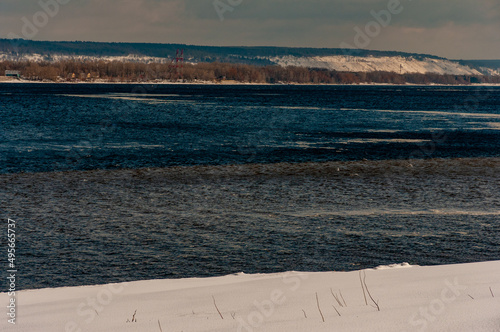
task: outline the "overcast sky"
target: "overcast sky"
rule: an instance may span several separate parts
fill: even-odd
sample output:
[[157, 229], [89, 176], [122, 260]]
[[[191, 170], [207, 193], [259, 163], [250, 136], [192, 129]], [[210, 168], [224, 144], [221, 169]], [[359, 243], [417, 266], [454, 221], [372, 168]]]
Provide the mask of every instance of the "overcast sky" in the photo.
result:
[[[390, 18], [382, 14], [383, 23], [388, 21], [388, 25], [373, 24], [374, 18], [371, 13], [387, 10], [387, 6], [399, 0], [219, 0], [218, 11], [212, 0], [0, 0], [0, 37], [4, 38], [15, 35], [36, 40], [67, 40], [176, 43], [206, 45], [250, 45], [316, 47], [337, 48], [343, 43], [355, 46], [356, 27], [363, 31], [367, 26], [371, 28], [368, 39], [358, 37], [358, 44], [368, 49], [391, 50], [433, 54], [455, 59], [500, 59], [500, 0], [401, 0], [400, 5], [394, 8]], [[44, 9], [52, 15], [45, 15], [41, 3], [67, 3], [59, 5], [58, 12], [54, 15], [54, 5]], [[25, 27], [31, 23], [38, 23], [37, 32]]]

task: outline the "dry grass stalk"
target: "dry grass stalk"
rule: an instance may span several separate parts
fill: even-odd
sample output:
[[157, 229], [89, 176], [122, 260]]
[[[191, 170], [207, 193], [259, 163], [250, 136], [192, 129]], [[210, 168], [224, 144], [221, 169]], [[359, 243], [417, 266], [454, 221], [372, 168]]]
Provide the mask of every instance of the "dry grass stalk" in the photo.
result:
[[339, 299], [337, 295], [333, 292], [332, 288], [330, 288], [331, 293], [334, 298], [340, 306], [341, 307], [343, 307], [343, 305], [341, 301]]
[[332, 304], [332, 306], [335, 310], [340, 317], [341, 315], [339, 311], [338, 311], [336, 307]]
[[162, 329], [161, 325], [159, 320], [158, 319], [158, 323], [160, 330], [160, 332], [163, 332]]
[[136, 318], [135, 318], [137, 311], [137, 309], [136, 309], [132, 317], [131, 323], [132, 322], [137, 322]]
[[322, 321], [325, 322], [325, 320], [322, 312], [320, 306], [317, 291], [316, 294], [317, 306], [320, 314], [322, 318]]
[[346, 301], [345, 300], [341, 292], [341, 290], [339, 290], [340, 297], [342, 298], [343, 302], [345, 307], [347, 307]]
[[370, 298], [375, 305], [378, 311], [380, 311], [380, 308], [378, 304], [378, 301], [375, 301], [372, 296], [368, 289], [367, 285], [366, 284], [366, 274], [364, 271], [363, 281], [364, 287]]
[[489, 288], [490, 292], [493, 298], [495, 297], [491, 288], [490, 286]]
[[224, 319], [224, 318], [219, 309], [216, 303], [214, 296], [212, 295], [214, 305], [222, 320]]
[[364, 286], [361, 275], [361, 271], [359, 271], [359, 277], [361, 285], [363, 292], [365, 303], [365, 305], [368, 305], [367, 299]]

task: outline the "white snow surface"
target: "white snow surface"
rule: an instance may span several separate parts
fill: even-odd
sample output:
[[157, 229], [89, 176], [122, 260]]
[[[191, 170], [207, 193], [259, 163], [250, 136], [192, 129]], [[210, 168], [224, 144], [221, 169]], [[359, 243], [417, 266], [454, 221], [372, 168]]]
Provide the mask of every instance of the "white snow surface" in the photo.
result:
[[460, 65], [458, 62], [442, 59], [425, 58], [421, 60], [411, 57], [393, 56], [395, 57], [374, 57], [344, 56], [337, 56], [296, 57], [292, 56], [273, 57], [268, 59], [279, 65], [284, 66], [293, 66], [313, 68], [321, 68], [338, 71], [349, 72], [369, 72], [380, 71], [400, 73], [429, 73], [459, 75], [482, 75], [482, 73], [467, 66]]
[[[411, 266], [405, 263], [361, 271], [309, 273], [295, 272], [255, 275], [237, 274], [224, 277], [142, 281], [105, 285], [20, 291], [16, 294], [17, 312], [16, 325], [8, 323], [5, 313], [0, 323], [0, 331], [94, 331], [118, 332], [129, 331], [193, 331], [290, 331], [399, 331], [500, 331], [500, 261], [429, 267]], [[359, 275], [366, 275], [367, 306]], [[4, 309], [9, 300], [8, 293], [0, 293], [0, 300]], [[381, 311], [377, 310], [370, 296], [378, 303]]]

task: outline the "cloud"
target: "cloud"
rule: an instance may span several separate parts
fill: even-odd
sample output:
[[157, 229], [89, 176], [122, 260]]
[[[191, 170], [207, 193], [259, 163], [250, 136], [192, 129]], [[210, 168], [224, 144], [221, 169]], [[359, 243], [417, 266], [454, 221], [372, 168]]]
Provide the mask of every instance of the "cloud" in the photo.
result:
[[[362, 28], [373, 19], [370, 12], [386, 9], [390, 0], [243, 0], [230, 11], [224, 13], [224, 19], [222, 23], [213, 4], [215, 0], [71, 0], [34, 38], [41, 40], [80, 40], [181, 43], [211, 45], [268, 45], [324, 47], [338, 47], [341, 42], [352, 43], [355, 27]], [[389, 26], [373, 39], [369, 48], [422, 52], [451, 57], [467, 57], [486, 58], [499, 57], [498, 36], [500, 29], [500, 0], [400, 0], [404, 9], [399, 15], [393, 15]], [[10, 32], [20, 32], [23, 25], [22, 17], [30, 18], [41, 9], [38, 1], [26, 0], [3, 0], [0, 4], [0, 33], [3, 38]], [[218, 0], [228, 4], [229, 0]], [[232, 0], [233, 5], [239, 2]]]
[[[240, 5], [236, 6], [234, 11], [226, 16], [227, 20], [249, 19], [257, 21], [280, 20], [293, 21], [297, 19], [312, 19], [322, 23], [329, 22], [345, 22], [358, 23], [370, 17], [370, 12], [386, 9], [390, 0], [314, 0], [310, 1], [298, 0], [243, 0]], [[500, 2], [493, 0], [421, 0], [417, 1], [401, 0], [401, 5], [405, 9], [401, 16], [399, 22], [406, 22], [416, 26], [436, 26], [443, 25], [450, 21], [457, 23], [482, 22], [491, 22], [498, 19], [500, 14]], [[214, 9], [210, 10], [213, 5], [212, 1], [185, 0], [186, 9], [192, 16], [201, 19], [213, 19], [217, 17]]]
[[462, 26], [473, 25], [479, 23], [485, 24], [494, 23], [498, 23], [500, 16], [500, 3], [496, 1], [486, 0], [456, 0], [452, 1], [442, 0], [421, 0], [421, 1], [409, 4], [406, 11], [402, 14], [401, 23], [407, 26], [431, 28], [445, 26], [452, 22], [458, 26]]

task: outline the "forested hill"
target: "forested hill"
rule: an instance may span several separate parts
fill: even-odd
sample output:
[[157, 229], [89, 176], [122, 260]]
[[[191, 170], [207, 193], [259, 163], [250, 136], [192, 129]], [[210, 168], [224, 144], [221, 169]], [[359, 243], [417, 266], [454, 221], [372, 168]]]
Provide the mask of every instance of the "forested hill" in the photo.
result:
[[47, 62], [53, 63], [68, 60], [81, 61], [110, 61], [144, 63], [170, 63], [177, 56], [181, 57], [179, 50], [183, 50], [182, 56], [185, 63], [214, 63], [214, 62], [262, 66], [275, 65], [283, 67], [301, 67], [343, 72], [388, 72], [400, 74], [410, 73], [478, 76], [476, 75], [500, 76], [500, 70], [495, 61], [473, 61], [463, 62], [450, 60], [432, 55], [407, 53], [393, 51], [347, 50], [336, 48], [299, 48], [277, 47], [232, 47], [202, 46], [174, 44], [130, 43], [119, 43], [35, 41], [20, 39], [16, 40], [0, 39], [0, 62], [34, 62], [38, 63]]
[[101, 57], [134, 55], [163, 58], [171, 58], [175, 57], [177, 49], [183, 49], [187, 60], [194, 62], [233, 62], [259, 64], [272, 64], [267, 59], [273, 57], [281, 57], [285, 56], [302, 57], [350, 55], [364, 57], [370, 56], [379, 57], [411, 57], [419, 59], [425, 58], [442, 59], [437, 56], [390, 51], [354, 50], [345, 50], [337, 48], [300, 48], [278, 47], [232, 47], [202, 46], [175, 44], [129, 43], [108, 43], [75, 41], [71, 42], [40, 41], [0, 39], [0, 53], [15, 54], [23, 55], [28, 54], [81, 56]]

